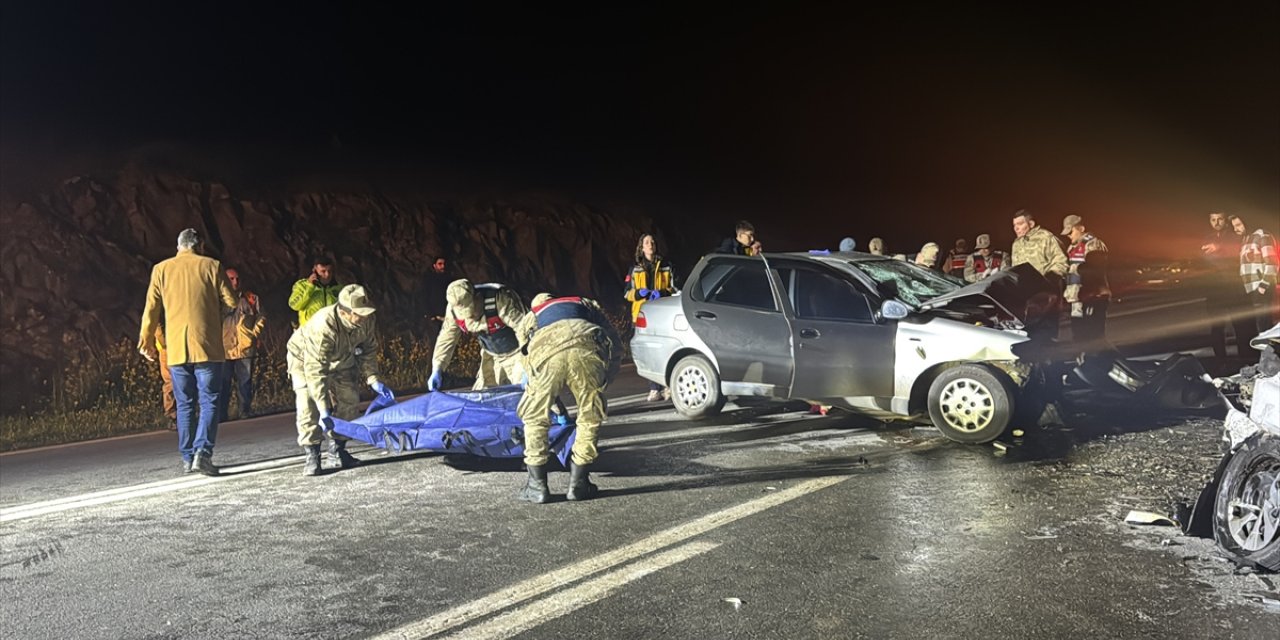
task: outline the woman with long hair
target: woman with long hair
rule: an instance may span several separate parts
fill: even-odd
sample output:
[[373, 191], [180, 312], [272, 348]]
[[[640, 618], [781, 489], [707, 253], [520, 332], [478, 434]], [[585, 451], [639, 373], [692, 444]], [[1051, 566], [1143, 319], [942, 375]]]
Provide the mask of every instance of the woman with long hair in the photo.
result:
[[[631, 273], [627, 278], [627, 287], [624, 298], [633, 304], [631, 312], [633, 324], [645, 302], [677, 293], [671, 268], [658, 252], [656, 242], [652, 234], [641, 234], [635, 252], [635, 262]], [[666, 400], [670, 398], [669, 390], [655, 382], [651, 382], [647, 401]]]

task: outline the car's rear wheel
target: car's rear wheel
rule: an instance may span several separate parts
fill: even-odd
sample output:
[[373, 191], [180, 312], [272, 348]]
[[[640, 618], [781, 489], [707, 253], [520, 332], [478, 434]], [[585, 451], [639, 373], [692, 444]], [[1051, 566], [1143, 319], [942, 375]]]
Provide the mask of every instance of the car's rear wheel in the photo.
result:
[[1214, 533], [1218, 545], [1245, 563], [1254, 563], [1273, 571], [1280, 571], [1280, 438], [1255, 435], [1245, 442], [1233, 455], [1219, 482], [1219, 487], [1215, 502]]
[[1001, 435], [1008, 426], [1014, 411], [1013, 397], [1004, 381], [990, 370], [979, 365], [966, 365], [953, 367], [942, 372], [931, 384], [928, 399], [928, 407], [931, 420], [949, 440], [967, 443], [983, 443], [992, 441]]
[[695, 419], [710, 417], [719, 414], [725, 403], [725, 398], [721, 391], [719, 374], [708, 360], [700, 355], [689, 355], [678, 361], [671, 374], [668, 386], [670, 390], [673, 404], [679, 414], [688, 418]]

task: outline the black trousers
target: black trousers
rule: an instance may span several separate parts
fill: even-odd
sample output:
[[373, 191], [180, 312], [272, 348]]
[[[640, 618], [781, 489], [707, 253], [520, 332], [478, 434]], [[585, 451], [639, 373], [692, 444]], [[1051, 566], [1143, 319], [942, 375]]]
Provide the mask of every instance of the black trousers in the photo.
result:
[[1104, 341], [1106, 331], [1106, 318], [1110, 302], [1110, 298], [1100, 298], [1083, 303], [1083, 317], [1070, 317], [1073, 341], [1078, 344], [1083, 344]]
[[1206, 316], [1210, 325], [1211, 345], [1217, 358], [1227, 358], [1226, 329], [1229, 324], [1235, 337], [1237, 357], [1248, 357], [1252, 352], [1248, 344], [1258, 333], [1256, 312], [1247, 295], [1236, 289], [1240, 286], [1234, 282], [1222, 284], [1223, 290], [1206, 298]]

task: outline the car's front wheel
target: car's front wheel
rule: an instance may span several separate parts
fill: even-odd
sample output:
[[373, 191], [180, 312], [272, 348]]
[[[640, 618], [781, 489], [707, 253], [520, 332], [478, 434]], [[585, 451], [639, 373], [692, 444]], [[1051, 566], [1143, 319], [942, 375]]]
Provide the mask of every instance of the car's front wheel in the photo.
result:
[[725, 403], [725, 398], [721, 392], [719, 375], [710, 362], [702, 355], [689, 355], [678, 361], [671, 374], [669, 384], [673, 404], [678, 413], [690, 419], [699, 419], [717, 415], [722, 409]]
[[1280, 437], [1255, 435], [1245, 442], [1234, 454], [1222, 476], [1215, 502], [1214, 531], [1217, 544], [1243, 562], [1257, 564], [1273, 571], [1280, 571]]
[[994, 440], [1002, 434], [1008, 426], [1014, 411], [1013, 397], [1007, 385], [994, 373], [983, 366], [967, 364], [953, 367], [942, 372], [931, 384], [928, 397], [928, 407], [931, 420], [948, 439], [965, 443], [985, 443]]

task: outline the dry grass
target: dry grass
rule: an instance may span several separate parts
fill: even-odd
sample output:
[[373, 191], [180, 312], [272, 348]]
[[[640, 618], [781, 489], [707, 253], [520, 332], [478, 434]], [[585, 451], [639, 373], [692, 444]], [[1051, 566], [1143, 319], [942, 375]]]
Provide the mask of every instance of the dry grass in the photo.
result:
[[[157, 364], [145, 360], [135, 351], [131, 342], [123, 341], [107, 349], [100, 357], [76, 357], [67, 363], [53, 387], [53, 395], [24, 408], [23, 414], [0, 416], [0, 452], [165, 429], [167, 421], [162, 408], [162, 383]], [[267, 333], [254, 362], [254, 413], [293, 412], [294, 398], [285, 363], [286, 332]], [[382, 377], [390, 387], [401, 393], [424, 391], [431, 369], [432, 346], [408, 334], [383, 337], [380, 358]], [[479, 361], [480, 348], [477, 340], [465, 340], [459, 347], [446, 374], [446, 386], [457, 386], [472, 380]], [[627, 342], [631, 332], [629, 317], [610, 314], [611, 322]], [[229, 402], [231, 420], [238, 418], [238, 400]]]
[[[162, 411], [162, 383], [157, 364], [145, 360], [134, 350], [131, 341], [122, 341], [97, 358], [73, 360], [67, 363], [51, 398], [19, 415], [0, 416], [0, 451], [4, 451], [87, 440], [164, 429], [168, 420]], [[254, 413], [292, 412], [294, 399], [285, 361], [285, 336], [268, 334], [254, 362]], [[407, 335], [384, 339], [381, 354], [382, 376], [393, 389], [406, 392], [425, 389], [430, 370], [431, 347]], [[464, 378], [478, 366], [479, 352], [476, 341], [468, 341], [457, 353], [448, 373], [455, 378]], [[234, 398], [229, 402], [230, 420], [238, 418], [238, 400]]]

